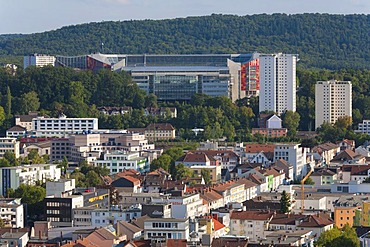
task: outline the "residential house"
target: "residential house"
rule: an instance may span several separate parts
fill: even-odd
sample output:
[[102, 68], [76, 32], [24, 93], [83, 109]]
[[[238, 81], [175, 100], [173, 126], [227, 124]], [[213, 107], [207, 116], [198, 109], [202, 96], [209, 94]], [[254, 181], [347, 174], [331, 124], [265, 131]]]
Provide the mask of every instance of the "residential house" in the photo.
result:
[[285, 174], [285, 177], [284, 184], [289, 184], [289, 182], [293, 180], [293, 166], [283, 159], [280, 159], [276, 161], [273, 166], [280, 169], [284, 169], [283, 170]]
[[216, 191], [211, 188], [201, 189], [200, 197], [208, 204], [208, 209], [210, 210], [219, 208], [225, 205], [224, 202], [224, 197]]
[[334, 181], [338, 179], [338, 174], [328, 169], [322, 169], [317, 171], [316, 171], [311, 174], [310, 177], [316, 186], [317, 185], [329, 185], [334, 183]]
[[3, 233], [0, 238], [0, 243], [2, 247], [4, 246], [9, 247], [24, 247], [28, 244], [27, 243], [29, 240], [28, 232], [19, 231], [13, 230], [15, 231], [7, 232]]
[[344, 149], [349, 149], [353, 151], [355, 150], [355, 140], [343, 139], [340, 143], [339, 141], [339, 146], [341, 151], [346, 150]]
[[167, 180], [171, 180], [171, 174], [168, 173], [168, 172], [161, 168], [158, 169], [153, 171], [146, 174], [144, 180], [143, 187], [144, 185], [144, 191], [147, 192], [160, 192], [163, 185]]
[[220, 165], [222, 169], [227, 169], [231, 171], [239, 164], [241, 164], [239, 155], [237, 155], [234, 151], [228, 150], [192, 150], [189, 152], [196, 154], [205, 154], [209, 157], [213, 157], [214, 159], [219, 161], [219, 165]]
[[163, 196], [159, 198], [152, 198], [151, 202], [157, 204], [164, 203], [171, 204], [172, 213], [172, 217], [178, 219], [195, 218], [195, 217], [204, 215], [208, 213], [207, 208], [203, 204], [203, 200], [197, 192], [196, 194], [188, 194], [181, 196]]
[[10, 167], [4, 167], [0, 168], [0, 179], [3, 183], [0, 183], [0, 194], [7, 197], [7, 191], [9, 188], [16, 189], [22, 184], [33, 185], [38, 181], [45, 182], [48, 180], [59, 180], [61, 177], [61, 169], [57, 168], [57, 164], [34, 164], [30, 165], [26, 165]]
[[24, 228], [24, 208], [22, 203], [21, 202], [21, 198], [0, 198], [0, 217], [3, 221], [5, 227], [20, 228]]
[[29, 145], [24, 145], [22, 149], [23, 149], [23, 153], [22, 156], [27, 157], [30, 152], [34, 150], [36, 150], [40, 157], [44, 156], [45, 155], [50, 155], [51, 153], [51, 148], [52, 144], [51, 141], [41, 141], [43, 142], [38, 142], [27, 144]]
[[126, 239], [129, 240], [139, 239], [143, 234], [143, 229], [140, 228], [130, 223], [123, 220], [120, 220], [119, 222], [118, 220], [116, 226], [117, 236], [126, 236]]
[[112, 182], [111, 185], [117, 189], [117, 191], [121, 192], [130, 193], [141, 193], [142, 191], [141, 182], [139, 179], [129, 176], [124, 176], [122, 177], [121, 177]]
[[252, 240], [258, 240], [265, 237], [265, 234], [269, 227], [269, 224], [273, 217], [275, 213], [267, 211], [232, 211], [230, 218], [230, 235], [245, 236]]
[[27, 133], [27, 129], [21, 126], [17, 125], [14, 126], [6, 130], [6, 137], [11, 138], [16, 138], [25, 137]]
[[158, 237], [163, 237], [169, 239], [182, 239], [189, 240], [189, 219], [185, 218], [186, 219], [172, 218], [152, 218], [144, 220], [144, 239], [150, 239]]
[[276, 144], [274, 151], [274, 162], [279, 161], [277, 160], [283, 159], [288, 162], [293, 166], [293, 179], [296, 179], [301, 178], [306, 175], [307, 172], [306, 167], [307, 162], [306, 158], [307, 148], [305, 148], [301, 147], [298, 143], [293, 144], [283, 143], [278, 143], [280, 144]]
[[110, 170], [110, 174], [114, 174], [122, 171], [126, 169], [132, 169], [136, 170], [141, 173], [149, 171], [149, 165], [146, 157], [142, 157], [139, 152], [134, 152], [115, 150], [113, 151], [104, 153], [104, 158], [100, 160], [100, 159], [93, 161], [94, 166], [106, 167]]
[[106, 115], [123, 115], [132, 111], [132, 107], [127, 106], [121, 107], [111, 107], [103, 106], [101, 107], [97, 107], [97, 110]]
[[358, 181], [362, 182], [370, 176], [370, 164], [366, 164], [368, 165], [343, 165], [342, 168], [342, 177], [341, 181], [344, 183], [348, 183], [350, 181]]
[[16, 138], [0, 137], [0, 158], [4, 158], [3, 157], [6, 152], [12, 152], [15, 156], [15, 158], [19, 158], [20, 154], [20, 143]]
[[339, 145], [329, 142], [327, 142], [314, 147], [311, 151], [312, 153], [316, 153], [320, 155], [324, 164], [329, 164], [332, 159], [340, 152], [340, 148]]
[[32, 129], [32, 121], [33, 119], [38, 117], [38, 112], [29, 112], [29, 114], [27, 115], [16, 115], [15, 118], [15, 124], [16, 126], [20, 126], [26, 129], [27, 131], [31, 131]]
[[175, 139], [176, 135], [175, 134], [175, 129], [171, 124], [167, 123], [151, 123], [153, 124], [149, 124], [145, 129], [145, 134], [146, 138], [150, 141], [154, 141], [167, 140]]
[[342, 228], [345, 224], [349, 224], [351, 227], [360, 225], [360, 219], [361, 215], [360, 210], [362, 207], [362, 202], [367, 200], [369, 198], [365, 196], [357, 196], [351, 195], [353, 196], [344, 196], [340, 197], [337, 201], [334, 202], [334, 220], [335, 224], [338, 228]]
[[364, 156], [360, 155], [349, 149], [345, 149], [336, 155], [330, 162], [331, 165], [338, 165], [355, 164], [362, 165], [366, 163], [366, 159]]
[[[269, 153], [274, 153], [275, 145], [273, 144], [246, 144], [245, 149], [245, 151], [246, 161], [251, 162], [255, 157], [257, 155], [261, 152], [263, 152], [266, 158], [267, 158], [271, 157], [266, 154]], [[257, 161], [256, 163], [261, 163]], [[271, 162], [272, 160], [272, 159], [270, 160]], [[273, 154], [272, 157], [273, 158]], [[263, 163], [265, 163], [264, 161]]]

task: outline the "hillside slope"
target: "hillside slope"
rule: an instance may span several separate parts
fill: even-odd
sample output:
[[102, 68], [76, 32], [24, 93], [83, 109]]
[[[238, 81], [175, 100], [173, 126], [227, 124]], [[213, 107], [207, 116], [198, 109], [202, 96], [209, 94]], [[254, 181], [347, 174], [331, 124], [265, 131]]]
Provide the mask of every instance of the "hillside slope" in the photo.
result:
[[224, 53], [275, 52], [298, 53], [301, 59], [300, 66], [332, 69], [345, 68], [370, 68], [370, 39], [370, 15], [340, 15], [318, 14], [298, 14], [294, 15], [278, 14], [269, 15], [265, 14], [247, 16], [217, 15], [161, 20], [151, 20], [112, 22], [92, 23], [65, 27], [52, 31], [28, 35], [0, 37], [0, 55], [22, 55], [32, 53], [39, 53], [69, 55], [77, 55], [100, 51], [101, 43], [104, 43], [103, 53], [149, 53], [153, 54], [166, 53]]

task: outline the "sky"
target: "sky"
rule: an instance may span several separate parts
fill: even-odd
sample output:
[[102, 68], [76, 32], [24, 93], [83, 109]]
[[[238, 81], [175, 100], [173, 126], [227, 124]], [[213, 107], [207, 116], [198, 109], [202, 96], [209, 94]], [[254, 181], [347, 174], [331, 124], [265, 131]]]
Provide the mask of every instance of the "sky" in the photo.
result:
[[209, 15], [213, 13], [220, 14], [233, 14], [242, 16], [247, 15], [265, 13], [284, 13], [288, 14], [303, 13], [362, 14], [370, 14], [370, 0], [0, 0], [0, 34], [29, 33], [43, 32], [57, 29], [65, 26], [93, 22], [127, 20], [158, 19], [163, 19], [183, 17]]

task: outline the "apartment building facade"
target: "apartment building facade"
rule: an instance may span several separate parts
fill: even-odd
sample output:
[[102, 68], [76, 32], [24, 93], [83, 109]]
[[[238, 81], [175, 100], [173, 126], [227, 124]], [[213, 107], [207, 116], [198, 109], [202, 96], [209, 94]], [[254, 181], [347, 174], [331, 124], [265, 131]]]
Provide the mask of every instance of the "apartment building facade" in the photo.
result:
[[259, 109], [260, 112], [267, 111], [272, 111], [280, 115], [288, 110], [292, 111], [296, 111], [296, 63], [298, 59], [298, 55], [290, 54], [276, 53], [278, 54], [259, 54], [260, 78]]
[[350, 81], [341, 81], [331, 80], [329, 81], [318, 81], [315, 86], [315, 129], [319, 128], [324, 122], [328, 123], [333, 124], [337, 121], [339, 117], [347, 116], [352, 117], [352, 85]]

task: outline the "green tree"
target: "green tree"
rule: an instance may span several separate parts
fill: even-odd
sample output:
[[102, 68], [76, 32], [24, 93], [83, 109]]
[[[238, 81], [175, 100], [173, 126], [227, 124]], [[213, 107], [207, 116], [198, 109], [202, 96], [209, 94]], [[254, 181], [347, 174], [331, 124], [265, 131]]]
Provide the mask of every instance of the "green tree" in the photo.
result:
[[40, 104], [40, 102], [37, 93], [33, 91], [31, 91], [22, 95], [21, 96], [20, 104], [19, 109], [22, 114], [26, 114], [31, 111], [35, 111], [39, 110]]
[[202, 176], [204, 180], [207, 185], [211, 184], [212, 180], [211, 178], [211, 174], [209, 169], [201, 169], [201, 176]]
[[64, 156], [62, 161], [58, 163], [60, 164], [57, 165], [57, 168], [61, 168], [62, 175], [63, 173], [64, 175], [68, 167], [68, 159]]
[[7, 118], [11, 118], [12, 110], [12, 106], [11, 101], [12, 103], [12, 97], [9, 85], [7, 88], [5, 107], [5, 113], [7, 117]]
[[162, 154], [160, 157], [152, 161], [150, 165], [150, 169], [151, 171], [155, 170], [159, 168], [163, 168], [165, 170], [169, 172], [170, 167], [171, 163], [171, 156], [170, 156], [167, 154]]
[[291, 202], [290, 197], [286, 191], [285, 190], [281, 193], [280, 204], [280, 212], [283, 213], [289, 213], [290, 211]]
[[76, 187], [86, 187], [86, 179], [85, 175], [81, 172], [80, 173], [79, 169], [75, 169], [71, 174], [70, 177], [71, 179], [75, 179]]
[[288, 129], [288, 130], [290, 133], [290, 135], [294, 137], [295, 136], [299, 125], [300, 119], [300, 115], [296, 112], [290, 111], [286, 111], [282, 116], [283, 126]]
[[157, 96], [155, 94], [151, 93], [149, 94], [145, 97], [145, 107], [151, 107], [156, 108], [158, 107], [157, 102]]
[[193, 176], [193, 171], [189, 168], [184, 165], [184, 164], [181, 163], [176, 165], [174, 170], [174, 174], [171, 175], [177, 180], [180, 180], [184, 178], [189, 178]]
[[347, 224], [341, 229], [343, 230], [338, 229], [336, 226], [332, 229], [324, 232], [322, 233], [321, 234], [316, 244], [317, 247], [328, 247], [326, 246], [335, 247], [340, 247], [344, 246], [351, 247], [358, 247], [360, 246], [360, 242], [354, 229], [352, 228]]
[[334, 126], [340, 129], [345, 130], [349, 129], [352, 125], [352, 117], [348, 116], [340, 116], [342, 117], [338, 117], [337, 121], [335, 122]]
[[311, 179], [313, 178], [309, 177], [305, 180], [304, 184], [309, 185], [313, 185], [316, 183]]
[[95, 171], [92, 170], [87, 173], [85, 179], [86, 177], [86, 186], [91, 187], [95, 187], [101, 184], [102, 184], [102, 179], [100, 177]]
[[13, 166], [17, 166], [19, 163], [16, 158], [14, 152], [8, 151], [7, 150], [4, 154], [3, 158], [7, 160], [8, 162], [9, 160], [10, 165]]
[[6, 118], [6, 115], [3, 107], [1, 105], [0, 107], [0, 126], [3, 125], [4, 122]]
[[10, 192], [9, 196], [11, 197], [18, 198], [22, 198], [22, 203], [33, 204], [35, 204], [39, 202], [42, 202], [46, 195], [46, 191], [44, 187], [24, 184], [22, 184], [15, 190]]

